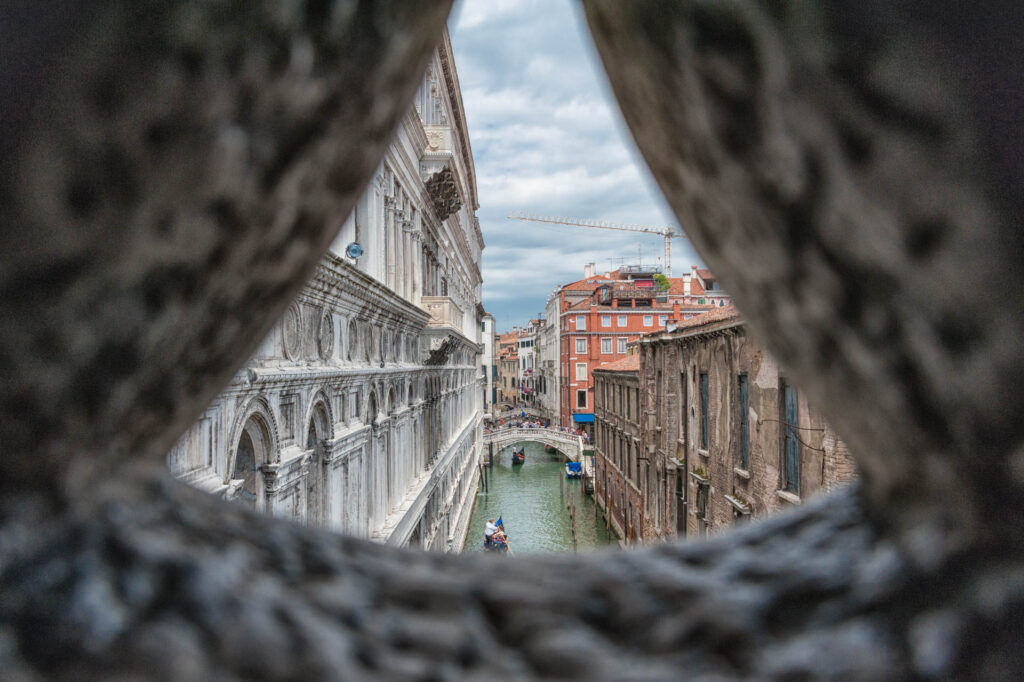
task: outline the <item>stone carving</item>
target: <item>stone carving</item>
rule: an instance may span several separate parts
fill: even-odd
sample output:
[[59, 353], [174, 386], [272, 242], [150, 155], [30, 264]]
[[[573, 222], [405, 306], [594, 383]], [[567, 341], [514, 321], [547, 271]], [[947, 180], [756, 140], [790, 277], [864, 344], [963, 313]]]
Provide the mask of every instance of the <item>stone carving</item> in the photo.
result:
[[301, 352], [302, 333], [301, 318], [301, 312], [298, 306], [294, 304], [288, 307], [282, 320], [282, 336], [284, 352], [287, 357], [292, 360], [299, 359]]
[[444, 133], [440, 130], [431, 130], [427, 132], [427, 149], [430, 151], [438, 151], [442, 149], [444, 145]]
[[[388, 131], [406, 108], [444, 19], [444, 3], [366, 3], [358, 13], [318, 13], [314, 4], [239, 3], [230, 11], [182, 2], [144, 3], [147, 22], [132, 22], [135, 4], [93, 3], [88, 13], [28, 14], [14, 28], [41, 41], [11, 43], [16, 63], [33, 70], [33, 88], [8, 87], [0, 232], [0, 411], [0, 480], [0, 667], [9, 678], [314, 679], [420, 678], [527, 679], [1022, 679], [1024, 666], [1017, 639], [1022, 626], [1020, 505], [1022, 325], [1020, 115], [1011, 84], [1019, 46], [1002, 37], [1022, 20], [1020, 4], [1001, 7], [880, 3], [629, 3], [587, 0], [588, 20], [633, 134], [674, 210], [772, 352], [796, 373], [858, 455], [864, 484], [709, 541], [600, 555], [523, 558], [503, 563], [500, 582], [492, 560], [401, 551], [305, 529], [225, 504], [171, 479], [158, 461], [285, 309], [332, 234], [329, 217], [345, 213], [379, 162]], [[257, 139], [243, 176], [260, 182], [222, 186], [211, 204], [214, 138], [204, 122], [236, 97], [230, 68], [216, 66], [233, 39], [244, 54], [272, 54], [282, 40], [312, 40], [325, 63], [312, 73], [256, 72], [254, 117], [276, 112], [244, 133]], [[299, 211], [290, 230], [278, 223], [297, 205], [293, 187], [340, 200], [324, 216]], [[305, 109], [288, 93], [307, 85], [347, 105]], [[187, 81], [177, 97], [151, 98], [153, 82], [173, 89], [176, 77]], [[966, 272], [987, 291], [971, 298], [954, 281]], [[94, 156], [120, 170], [91, 184]], [[155, 124], [167, 117], [190, 125], [184, 139]], [[75, 333], [74, 351], [37, 341]], [[214, 222], [159, 219], [176, 208]], [[204, 33], [176, 32], [184, 15]], [[180, 239], [180, 249], [153, 250], [152, 243]], [[322, 165], [327, 157], [345, 159], [344, 171]], [[44, 68], [64, 57], [58, 78]]]
[[442, 169], [434, 173], [426, 182], [427, 190], [439, 219], [443, 220], [460, 209], [462, 205], [462, 201], [457, 182], [449, 165], [445, 165]]
[[333, 352], [334, 346], [334, 325], [332, 316], [330, 312], [325, 311], [321, 319], [318, 332], [318, 347], [320, 358], [324, 360], [328, 359]]

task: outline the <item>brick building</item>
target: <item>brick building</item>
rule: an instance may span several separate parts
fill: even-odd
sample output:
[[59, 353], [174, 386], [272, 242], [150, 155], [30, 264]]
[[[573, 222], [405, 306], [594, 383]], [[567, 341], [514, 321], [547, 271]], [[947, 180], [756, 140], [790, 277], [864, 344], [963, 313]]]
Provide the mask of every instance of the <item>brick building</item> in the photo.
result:
[[637, 485], [642, 503], [643, 539], [669, 538], [677, 535], [700, 536], [749, 517], [769, 514], [855, 478], [855, 469], [846, 447], [823, 418], [808, 405], [806, 396], [788, 381], [785, 370], [748, 334], [744, 321], [731, 306], [670, 325], [666, 331], [646, 335], [638, 341], [638, 378], [643, 413], [639, 420], [641, 460]]
[[595, 412], [595, 498], [599, 506], [604, 509], [616, 533], [627, 544], [638, 542], [642, 535], [644, 502], [639, 484], [645, 474], [646, 462], [639, 460], [640, 446], [640, 421], [639, 356], [632, 354], [615, 361], [604, 363], [592, 372], [596, 399]]
[[[591, 275], [583, 279], [560, 288], [561, 312], [558, 319], [561, 367], [560, 424], [585, 429], [593, 438], [594, 406], [592, 371], [603, 363], [626, 357], [628, 344], [638, 339], [643, 334], [662, 329], [671, 321], [681, 321], [711, 310], [719, 310], [717, 303], [712, 304], [703, 287], [704, 283], [714, 286], [710, 273], [694, 268], [694, 276], [664, 280], [668, 288], [658, 288], [656, 281], [657, 269], [633, 266], [602, 275]], [[728, 296], [717, 289], [716, 302], [725, 302]]]
[[498, 335], [497, 341], [498, 355], [498, 396], [500, 407], [509, 407], [516, 405], [518, 390], [519, 364], [518, 346], [519, 336], [518, 329], [513, 331]]

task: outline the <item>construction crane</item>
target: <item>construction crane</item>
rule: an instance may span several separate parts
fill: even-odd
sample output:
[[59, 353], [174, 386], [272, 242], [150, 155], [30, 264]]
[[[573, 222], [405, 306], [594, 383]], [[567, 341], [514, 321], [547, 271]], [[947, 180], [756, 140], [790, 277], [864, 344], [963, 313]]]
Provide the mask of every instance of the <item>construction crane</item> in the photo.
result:
[[671, 238], [676, 237], [685, 238], [685, 235], [677, 234], [674, 228], [669, 226], [655, 226], [613, 223], [599, 220], [551, 216], [542, 216], [530, 214], [523, 212], [509, 214], [508, 218], [517, 220], [584, 227], [656, 234], [663, 236], [664, 240], [664, 275], [671, 277]]

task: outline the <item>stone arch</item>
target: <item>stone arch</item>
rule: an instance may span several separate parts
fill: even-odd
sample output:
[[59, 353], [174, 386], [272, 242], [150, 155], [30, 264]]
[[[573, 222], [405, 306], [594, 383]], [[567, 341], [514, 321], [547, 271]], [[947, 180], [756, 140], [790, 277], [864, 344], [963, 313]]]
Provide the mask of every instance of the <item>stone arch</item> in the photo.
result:
[[280, 449], [279, 428], [274, 413], [265, 397], [260, 395], [250, 399], [242, 409], [238, 412], [231, 430], [230, 441], [231, 445], [229, 450], [224, 482], [228, 482], [235, 465], [235, 450], [238, 441], [247, 423], [254, 418], [264, 424], [268, 438], [268, 445], [264, 459], [256, 462], [257, 466], [268, 463], [272, 463]]
[[380, 325], [370, 325], [369, 329], [370, 347], [368, 350], [368, 360], [372, 362], [383, 362], [381, 339], [382, 339], [383, 330]]
[[346, 326], [344, 325], [346, 331], [344, 341], [346, 354], [345, 357], [350, 361], [354, 361], [358, 359], [358, 327], [355, 317], [349, 318]]
[[395, 386], [391, 385], [388, 390], [385, 412], [390, 416], [397, 408], [396, 399], [396, 393]]
[[253, 509], [262, 509], [263, 478], [260, 472], [260, 467], [273, 462], [279, 450], [279, 444], [277, 424], [267, 401], [261, 396], [250, 401], [241, 415], [232, 431], [224, 482], [235, 486], [233, 491], [229, 490], [230, 499], [237, 499]]
[[[320, 386], [311, 392], [307, 409], [302, 424], [308, 428], [312, 420], [320, 418], [325, 422], [321, 431], [325, 434], [323, 438], [328, 439], [333, 438], [333, 432], [335, 421], [335, 412], [332, 400], [330, 399], [331, 391], [329, 387], [325, 386]], [[322, 410], [322, 416], [319, 416], [314, 413], [318, 410]]]
[[333, 430], [330, 403], [322, 389], [316, 393], [311, 401], [311, 407], [306, 421], [305, 448], [309, 451], [306, 478], [306, 522], [312, 525], [324, 525], [327, 508], [325, 497], [326, 488], [325, 473], [325, 463], [329, 446], [327, 442], [332, 436]]
[[364, 423], [372, 426], [376, 424], [378, 412], [378, 401], [375, 388], [371, 388], [367, 393]]

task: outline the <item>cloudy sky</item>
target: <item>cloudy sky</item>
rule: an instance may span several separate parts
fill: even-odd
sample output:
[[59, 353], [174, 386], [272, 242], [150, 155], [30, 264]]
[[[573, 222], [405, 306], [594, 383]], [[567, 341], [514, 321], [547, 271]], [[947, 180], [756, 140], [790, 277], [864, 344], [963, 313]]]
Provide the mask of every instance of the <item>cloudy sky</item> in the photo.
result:
[[[639, 245], [644, 264], [662, 258], [662, 237], [510, 220], [506, 216], [515, 211], [649, 225], [676, 225], [621, 119], [587, 30], [579, 4], [570, 0], [460, 0], [451, 17], [450, 30], [475, 162], [480, 204], [478, 213], [486, 245], [483, 257], [483, 306], [494, 315], [501, 331], [539, 314], [554, 287], [581, 278], [585, 263], [595, 262], [599, 272], [637, 262]], [[672, 251], [673, 272], [678, 275], [700, 261], [686, 240], [675, 239]]]

